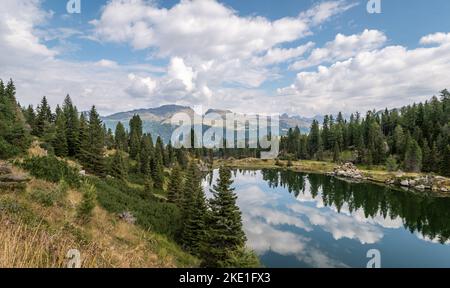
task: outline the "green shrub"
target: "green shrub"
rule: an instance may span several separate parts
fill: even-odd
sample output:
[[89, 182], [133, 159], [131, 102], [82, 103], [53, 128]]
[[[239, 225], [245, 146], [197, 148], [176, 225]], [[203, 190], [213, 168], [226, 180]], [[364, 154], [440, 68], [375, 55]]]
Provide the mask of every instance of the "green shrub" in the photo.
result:
[[395, 157], [391, 155], [387, 158], [386, 163], [386, 169], [390, 172], [392, 172], [397, 171], [399, 166]]
[[84, 181], [81, 188], [83, 195], [83, 196], [82, 200], [77, 209], [77, 217], [83, 222], [89, 222], [92, 216], [93, 210], [95, 208], [97, 195], [96, 194], [96, 187], [92, 184], [87, 181]]
[[100, 205], [108, 211], [112, 213], [121, 213], [125, 211], [130, 211], [137, 219], [137, 224], [146, 229], [150, 229], [158, 233], [164, 234], [173, 238], [181, 226], [181, 217], [179, 209], [174, 205], [160, 200], [150, 194], [142, 188], [133, 188], [116, 179], [103, 179], [93, 178], [92, 180], [97, 189], [97, 199]]
[[62, 161], [53, 156], [48, 156], [44, 157], [34, 157], [25, 159], [22, 163], [19, 164], [21, 167], [30, 172], [30, 174], [37, 178], [45, 180], [50, 182], [57, 183], [64, 179], [67, 184], [71, 186], [78, 186], [80, 182], [80, 176], [78, 172], [75, 168], [70, 167], [65, 161]]
[[46, 207], [48, 207], [53, 206], [53, 205], [55, 201], [55, 196], [52, 190], [46, 190], [38, 189], [31, 192], [31, 199]]
[[47, 207], [53, 206], [55, 203], [60, 202], [58, 203], [63, 203], [67, 194], [69, 187], [66, 181], [62, 180], [61, 180], [56, 188], [54, 189], [47, 190], [39, 189], [32, 191], [31, 196], [30, 194], [31, 199]]

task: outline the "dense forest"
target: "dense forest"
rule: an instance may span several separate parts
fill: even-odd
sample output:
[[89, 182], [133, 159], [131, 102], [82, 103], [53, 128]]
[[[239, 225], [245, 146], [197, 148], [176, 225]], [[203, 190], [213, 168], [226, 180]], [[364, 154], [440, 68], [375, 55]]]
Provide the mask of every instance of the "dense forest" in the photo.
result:
[[315, 120], [308, 135], [302, 135], [299, 129], [290, 129], [286, 137], [283, 137], [280, 145], [281, 149], [281, 158], [294, 159], [334, 160], [334, 162], [347, 161], [369, 165], [386, 165], [387, 169], [393, 171], [400, 169], [413, 172], [433, 172], [450, 177], [450, 93], [446, 90], [442, 90], [439, 100], [436, 96], [426, 102], [391, 110], [386, 109], [382, 112], [369, 111], [363, 119], [359, 113], [353, 114], [346, 120], [341, 112], [335, 117], [326, 114], [322, 126]]
[[[203, 176], [194, 157], [184, 149], [173, 149], [171, 144], [165, 145], [160, 137], [153, 141], [152, 135], [143, 133], [142, 122], [137, 114], [129, 122], [130, 131], [126, 131], [123, 124], [119, 123], [114, 133], [106, 129], [94, 105], [88, 113], [80, 113], [69, 96], [53, 112], [45, 96], [35, 110], [32, 106], [21, 108], [15, 97], [15, 87], [12, 80], [5, 85], [0, 79], [0, 159], [25, 158], [17, 163], [36, 177], [55, 182], [64, 181], [73, 186], [82, 186], [84, 193], [83, 200], [78, 210], [83, 219], [88, 221], [96, 200], [110, 212], [121, 212], [131, 209], [138, 219], [137, 223], [147, 229], [152, 229], [171, 238], [188, 252], [198, 257], [204, 267], [254, 267], [260, 264], [254, 253], [245, 249], [246, 238], [243, 230], [240, 210], [236, 203], [236, 196], [232, 187], [233, 183], [230, 170], [221, 167], [216, 185], [212, 189], [212, 198], [207, 200], [202, 185]], [[47, 152], [49, 156], [27, 157], [25, 153], [32, 141], [36, 142]], [[81, 174], [68, 165], [67, 159], [79, 163], [84, 169]], [[90, 181], [81, 181], [82, 175]]]

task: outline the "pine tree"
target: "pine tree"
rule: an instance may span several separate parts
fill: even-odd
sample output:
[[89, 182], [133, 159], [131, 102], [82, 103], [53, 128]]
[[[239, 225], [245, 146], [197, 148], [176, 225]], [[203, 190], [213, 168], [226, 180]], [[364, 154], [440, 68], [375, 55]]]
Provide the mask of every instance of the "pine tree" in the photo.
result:
[[126, 152], [128, 151], [127, 134], [124, 125], [120, 122], [118, 122], [115, 132], [115, 148]]
[[26, 128], [26, 121], [21, 109], [16, 100], [15, 95], [16, 92], [14, 83], [11, 79], [5, 87], [3, 81], [0, 80], [0, 159], [5, 159], [16, 155], [26, 150], [30, 143], [29, 134]]
[[72, 100], [68, 94], [65, 99], [62, 107], [64, 115], [66, 122], [66, 133], [68, 149], [68, 156], [73, 157], [80, 153], [80, 138], [79, 134], [80, 130], [80, 125], [78, 112], [77, 108], [73, 105]]
[[336, 142], [335, 141], [334, 147], [333, 158], [333, 162], [338, 163], [340, 160], [340, 153], [339, 144]]
[[[318, 122], [315, 120], [313, 120], [310, 133], [308, 137], [308, 150], [310, 157], [311, 158], [312, 158], [316, 157], [322, 142], [320, 138], [320, 131]], [[323, 144], [322, 147], [323, 149]]]
[[[95, 106], [93, 106], [89, 113], [89, 120], [86, 131], [87, 135], [83, 135], [84, 139], [82, 139], [82, 153], [84, 154], [82, 157], [84, 164], [89, 172], [96, 174], [100, 176], [104, 176], [105, 170], [104, 155], [104, 133], [101, 120], [99, 115], [96, 110]], [[85, 132], [80, 129], [80, 134]]]
[[54, 149], [55, 155], [61, 157], [66, 157], [68, 154], [68, 149], [66, 123], [66, 119], [64, 114], [58, 105], [56, 111], [55, 134], [55, 138], [54, 136], [52, 145]]
[[96, 204], [95, 205], [97, 195], [96, 194], [96, 189], [94, 185], [86, 181], [87, 182], [84, 182], [82, 186], [83, 196], [82, 200], [77, 209], [77, 215], [78, 219], [82, 221], [84, 223], [89, 222], [91, 218]]
[[36, 126], [36, 132], [35, 130], [33, 134], [34, 134], [41, 137], [45, 135], [49, 131], [51, 123], [53, 122], [53, 117], [51, 109], [49, 105], [46, 97], [44, 96], [42, 99], [40, 104], [37, 109]]
[[154, 185], [154, 188], [159, 189], [163, 189], [164, 183], [164, 169], [161, 162], [160, 158], [156, 156], [156, 152], [155, 150], [153, 157], [152, 157], [150, 162], [151, 168], [151, 174]]
[[440, 170], [442, 175], [445, 176], [450, 177], [450, 145], [447, 145], [446, 149], [443, 154]]
[[183, 191], [183, 181], [181, 169], [177, 164], [172, 170], [169, 183], [168, 186], [167, 193], [168, 201], [169, 203], [173, 203], [180, 207], [181, 209], [181, 203]]
[[200, 255], [202, 248], [204, 245], [206, 237], [206, 228], [205, 224], [207, 211], [205, 195], [201, 185], [201, 176], [196, 165], [193, 161], [189, 167], [183, 193], [182, 213], [183, 217], [183, 227], [181, 237], [181, 242], [184, 248], [195, 255]]
[[210, 227], [207, 239], [207, 245], [203, 251], [204, 266], [209, 267], [223, 267], [232, 253], [241, 249], [245, 246], [246, 238], [242, 225], [242, 219], [240, 210], [236, 203], [237, 197], [232, 186], [231, 170], [222, 166], [219, 171], [219, 177], [216, 184], [211, 191], [214, 197], [210, 201], [211, 213], [209, 221]]
[[142, 121], [139, 115], [134, 115], [130, 121], [130, 131], [129, 150], [130, 158], [136, 160], [137, 155], [140, 153], [140, 146], [142, 134], [143, 134]]
[[127, 165], [124, 157], [121, 151], [116, 151], [115, 155], [113, 157], [111, 164], [110, 170], [111, 176], [112, 176], [121, 180], [126, 180], [128, 176], [128, 165]]
[[153, 150], [151, 137], [148, 135], [144, 135], [141, 140], [141, 145], [140, 143], [141, 150], [139, 155], [140, 167], [140, 171], [143, 175], [147, 176], [151, 176], [151, 161]]
[[421, 171], [422, 159], [422, 152], [419, 145], [418, 144], [414, 139], [410, 138], [407, 145], [405, 155], [404, 165], [407, 172], [419, 172]]

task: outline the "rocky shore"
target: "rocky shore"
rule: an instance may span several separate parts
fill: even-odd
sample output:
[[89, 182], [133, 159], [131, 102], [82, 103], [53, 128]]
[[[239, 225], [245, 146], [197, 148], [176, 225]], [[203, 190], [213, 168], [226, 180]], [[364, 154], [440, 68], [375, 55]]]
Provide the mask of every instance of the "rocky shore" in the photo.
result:
[[[437, 192], [450, 193], [450, 179], [441, 176], [431, 175], [427, 175], [411, 176], [400, 171], [399, 172], [390, 174], [383, 180], [385, 184], [389, 185], [409, 188], [422, 191], [428, 190]], [[381, 180], [370, 176], [370, 173], [361, 172], [353, 163], [347, 163], [335, 167], [333, 172], [328, 174], [338, 177], [342, 177], [357, 180], [365, 180], [379, 182]]]

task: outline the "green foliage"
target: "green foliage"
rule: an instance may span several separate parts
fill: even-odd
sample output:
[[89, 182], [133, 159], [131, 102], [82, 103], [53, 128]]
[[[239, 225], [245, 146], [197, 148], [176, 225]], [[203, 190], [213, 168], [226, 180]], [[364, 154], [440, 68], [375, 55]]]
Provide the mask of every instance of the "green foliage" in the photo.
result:
[[443, 158], [441, 166], [441, 171], [442, 175], [449, 177], [450, 177], [450, 145], [447, 145], [446, 149], [444, 152]]
[[0, 79], [0, 159], [6, 159], [15, 156], [24, 151], [28, 148], [30, 141], [29, 134], [25, 126], [25, 118], [17, 102], [15, 95], [16, 93], [15, 86], [12, 80], [7, 83], [6, 88]]
[[88, 171], [99, 176], [104, 176], [106, 171], [105, 167], [104, 150], [105, 141], [105, 137], [103, 129], [102, 122], [99, 115], [96, 110], [95, 106], [93, 106], [89, 113], [89, 120], [87, 123], [82, 119], [80, 120], [81, 124], [80, 123], [81, 157], [82, 163], [87, 171]]
[[80, 181], [80, 177], [78, 171], [74, 168], [70, 167], [65, 161], [62, 161], [53, 156], [47, 156], [45, 157], [33, 157], [24, 159], [20, 164], [18, 161], [18, 165], [30, 172], [30, 174], [37, 178], [52, 182], [57, 183], [64, 179], [69, 185], [74, 186], [78, 186]]
[[[280, 147], [280, 156], [293, 155], [298, 159], [313, 159], [322, 160], [333, 155], [336, 162], [339, 155], [341, 161], [349, 161], [366, 165], [383, 165], [391, 155], [400, 161], [398, 165], [409, 171], [420, 171], [442, 173], [442, 169], [447, 146], [450, 141], [450, 103], [448, 90], [442, 90], [440, 101], [436, 96], [424, 103], [415, 104], [382, 112], [368, 111], [363, 119], [359, 113], [353, 114], [345, 120], [340, 112], [334, 121], [333, 115], [325, 115], [322, 127], [320, 127], [317, 121], [313, 121], [309, 135], [301, 135], [299, 128], [288, 130], [287, 135], [281, 138]], [[350, 153], [347, 157], [341, 152]]]
[[175, 166], [172, 170], [168, 187], [167, 192], [167, 196], [169, 204], [170, 203], [176, 204], [180, 208], [182, 204], [181, 201], [182, 201], [183, 185], [184, 184], [181, 169], [179, 166]]
[[205, 195], [201, 185], [201, 176], [197, 166], [193, 161], [188, 168], [183, 196], [182, 205], [183, 227], [181, 237], [181, 242], [183, 247], [195, 255], [199, 255], [200, 254], [205, 241], [206, 233], [206, 221], [207, 211]]
[[83, 222], [85, 223], [90, 221], [91, 217], [92, 217], [93, 211], [96, 205], [97, 194], [95, 186], [87, 181], [84, 181], [81, 187], [81, 190], [83, 194], [83, 197], [81, 202], [77, 208], [77, 218]]
[[137, 219], [137, 224], [146, 229], [150, 229], [158, 233], [165, 234], [173, 239], [177, 233], [181, 228], [181, 217], [180, 210], [173, 204], [162, 202], [154, 197], [150, 197], [149, 193], [140, 188], [131, 187], [116, 179], [91, 179], [97, 189], [97, 200], [101, 206], [111, 213], [121, 213], [125, 211], [130, 211]]
[[67, 195], [67, 192], [69, 188], [69, 186], [67, 182], [63, 180], [61, 180], [56, 188], [52, 189], [38, 189], [31, 191], [31, 192], [30, 196], [32, 200], [37, 202], [47, 207], [53, 206], [56, 203], [63, 204]]
[[110, 169], [109, 169], [111, 176], [121, 180], [126, 180], [128, 177], [128, 165], [123, 154], [119, 149], [114, 155], [110, 164]]
[[228, 256], [225, 260], [220, 262], [218, 266], [225, 268], [257, 268], [261, 267], [260, 261], [257, 255], [252, 251], [248, 250], [244, 248], [233, 250], [227, 252], [227, 256]]
[[410, 139], [407, 144], [405, 155], [404, 165], [405, 171], [412, 172], [419, 172], [421, 171], [422, 161], [422, 152], [420, 147], [416, 141], [412, 139]]
[[119, 150], [126, 151], [128, 151], [128, 143], [127, 136], [128, 138], [124, 125], [120, 122], [118, 122], [114, 135], [115, 135], [115, 148]]
[[245, 247], [246, 237], [242, 225], [242, 219], [240, 210], [236, 203], [237, 196], [234, 192], [234, 188], [231, 187], [233, 182], [231, 175], [231, 171], [227, 168], [221, 167], [219, 171], [219, 177], [216, 184], [211, 191], [213, 194], [213, 199], [210, 200], [210, 205], [211, 211], [208, 223], [209, 227], [207, 235], [207, 247], [203, 252], [203, 265], [207, 267], [222, 267], [227, 263], [232, 263], [236, 256], [234, 253], [238, 253]]
[[393, 172], [398, 170], [399, 166], [397, 162], [397, 159], [393, 156], [391, 155], [387, 158], [386, 163], [386, 168], [389, 172]]

